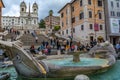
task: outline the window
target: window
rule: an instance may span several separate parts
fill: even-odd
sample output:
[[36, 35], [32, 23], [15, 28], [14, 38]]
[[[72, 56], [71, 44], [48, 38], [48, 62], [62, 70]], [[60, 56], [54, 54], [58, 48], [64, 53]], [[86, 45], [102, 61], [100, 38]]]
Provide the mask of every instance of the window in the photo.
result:
[[119, 8], [119, 3], [117, 3], [117, 7]]
[[90, 30], [94, 29], [93, 28], [93, 25], [91, 24], [89, 24]]
[[98, 0], [98, 6], [101, 7], [102, 5], [102, 0]]
[[115, 12], [113, 10], [113, 16], [115, 16]]
[[14, 23], [15, 22], [12, 22], [12, 26]]
[[75, 23], [75, 17], [72, 18], [72, 23]]
[[88, 4], [91, 5], [91, 0], [88, 0]]
[[117, 14], [119, 14], [118, 18], [119, 16], [120, 18], [120, 12]]
[[61, 13], [61, 18], [65, 17], [64, 16], [64, 13]]
[[115, 16], [115, 12], [113, 11], [111, 11], [111, 16]]
[[92, 18], [92, 11], [89, 11], [89, 18]]
[[68, 34], [68, 30], [66, 30], [66, 34]]
[[82, 4], [82, 0], [80, 0], [80, 6], [84, 5]]
[[62, 27], [64, 27], [64, 22], [62, 22]]
[[114, 7], [113, 2], [112, 0], [111, 3], [111, 7]]
[[101, 24], [100, 26], [100, 30], [103, 30], [103, 26]]
[[79, 19], [83, 19], [84, 17], [84, 13], [82, 11], [79, 15]]
[[99, 19], [102, 19], [102, 13], [99, 13]]
[[66, 25], [68, 25], [68, 19], [66, 19]]
[[34, 24], [36, 24], [36, 20], [34, 20]]
[[72, 12], [74, 12], [74, 6], [72, 6]]
[[14, 21], [14, 19], [11, 20]]
[[64, 35], [64, 31], [62, 31], [62, 35]]
[[117, 12], [117, 16], [120, 17], [120, 12]]
[[75, 28], [73, 28], [73, 33], [75, 33]]
[[84, 30], [84, 25], [81, 25], [81, 30]]

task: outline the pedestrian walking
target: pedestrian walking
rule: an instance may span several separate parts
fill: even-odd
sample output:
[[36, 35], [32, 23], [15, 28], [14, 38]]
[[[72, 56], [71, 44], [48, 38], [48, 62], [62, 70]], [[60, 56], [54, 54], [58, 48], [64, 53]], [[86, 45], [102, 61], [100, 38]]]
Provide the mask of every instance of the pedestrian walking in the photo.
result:
[[38, 42], [38, 37], [36, 35], [35, 40], [37, 44]]

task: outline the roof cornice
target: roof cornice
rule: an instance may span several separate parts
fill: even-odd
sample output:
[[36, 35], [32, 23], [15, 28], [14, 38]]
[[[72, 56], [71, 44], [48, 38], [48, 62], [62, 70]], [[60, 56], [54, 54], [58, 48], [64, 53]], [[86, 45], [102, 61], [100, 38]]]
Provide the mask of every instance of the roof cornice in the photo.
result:
[[5, 9], [5, 6], [2, 0], [0, 0], [0, 1], [2, 4]]

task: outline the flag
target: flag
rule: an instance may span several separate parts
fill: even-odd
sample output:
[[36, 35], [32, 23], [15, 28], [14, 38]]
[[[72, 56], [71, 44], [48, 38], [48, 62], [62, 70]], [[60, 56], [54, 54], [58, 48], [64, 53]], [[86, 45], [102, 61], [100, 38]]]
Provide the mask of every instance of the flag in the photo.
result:
[[99, 27], [97, 23], [95, 23], [94, 26], [94, 31], [99, 31]]

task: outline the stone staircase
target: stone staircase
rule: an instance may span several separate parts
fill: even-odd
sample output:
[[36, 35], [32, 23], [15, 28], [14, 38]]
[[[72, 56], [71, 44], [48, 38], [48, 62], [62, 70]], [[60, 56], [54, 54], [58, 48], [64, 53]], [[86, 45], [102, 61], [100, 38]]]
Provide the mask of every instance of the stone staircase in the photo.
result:
[[19, 39], [22, 41], [25, 46], [29, 46], [33, 44], [36, 46], [39, 46], [40, 45], [42, 41], [49, 41], [49, 39], [42, 35], [37, 35], [38, 39], [38, 43], [35, 42], [35, 37], [34, 37], [30, 34], [25, 34]]
[[13, 33], [9, 33], [3, 38], [6, 40], [11, 41], [11, 37], [15, 37], [14, 38], [18, 36]]

